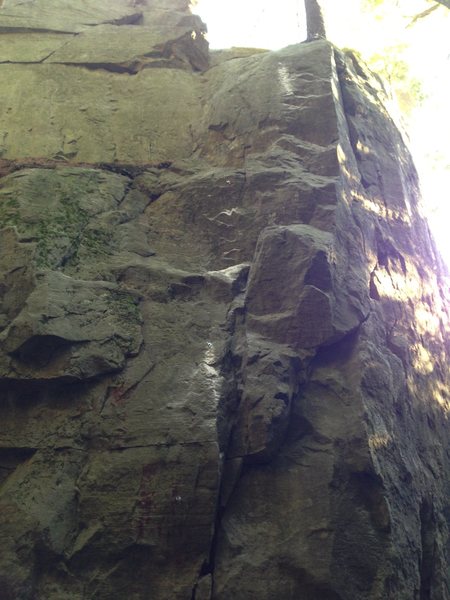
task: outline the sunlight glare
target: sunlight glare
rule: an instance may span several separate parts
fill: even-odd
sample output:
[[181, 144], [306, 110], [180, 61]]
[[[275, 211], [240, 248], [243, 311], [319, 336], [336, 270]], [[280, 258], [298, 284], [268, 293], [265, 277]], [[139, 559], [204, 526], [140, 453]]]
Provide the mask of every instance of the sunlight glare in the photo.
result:
[[208, 29], [208, 38], [211, 49], [235, 47], [250, 47], [276, 50], [291, 44], [302, 42], [306, 35], [306, 31], [304, 19], [303, 0], [229, 0], [225, 3], [221, 0], [198, 0], [193, 8], [193, 12], [200, 15], [207, 25]]

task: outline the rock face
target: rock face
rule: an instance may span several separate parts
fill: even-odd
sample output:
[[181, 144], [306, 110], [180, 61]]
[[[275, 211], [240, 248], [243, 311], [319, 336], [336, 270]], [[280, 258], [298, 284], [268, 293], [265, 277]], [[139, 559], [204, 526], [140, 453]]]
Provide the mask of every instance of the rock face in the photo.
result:
[[0, 447], [0, 598], [9, 600], [449, 600], [449, 384], [450, 325], [447, 275], [420, 211], [416, 173], [401, 136], [384, 108], [382, 84], [353, 57], [320, 40], [272, 52], [229, 51], [208, 55], [204, 24], [189, 12], [187, 0], [4, 0], [0, 10]]

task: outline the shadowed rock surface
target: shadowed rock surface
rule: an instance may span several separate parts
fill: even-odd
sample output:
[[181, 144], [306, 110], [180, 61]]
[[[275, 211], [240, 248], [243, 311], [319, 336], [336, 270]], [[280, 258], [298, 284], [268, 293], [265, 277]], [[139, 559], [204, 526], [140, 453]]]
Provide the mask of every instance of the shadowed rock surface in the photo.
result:
[[417, 176], [403, 139], [384, 107], [384, 87], [353, 55], [342, 53], [323, 39], [273, 52], [234, 49], [209, 55], [202, 20], [190, 14], [187, 0], [35, 0], [0, 2], [0, 589], [1, 600], [439, 600], [449, 600], [449, 370], [450, 336], [448, 277], [420, 210]]

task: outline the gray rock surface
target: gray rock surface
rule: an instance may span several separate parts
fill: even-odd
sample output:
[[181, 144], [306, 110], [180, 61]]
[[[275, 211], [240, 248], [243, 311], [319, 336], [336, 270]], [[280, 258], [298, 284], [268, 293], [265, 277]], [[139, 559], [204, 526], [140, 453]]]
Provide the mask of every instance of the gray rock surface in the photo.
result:
[[0, 9], [0, 255], [0, 598], [13, 600], [449, 600], [449, 384], [450, 322], [448, 277], [421, 213], [417, 176], [401, 134], [385, 110], [383, 85], [359, 61], [322, 40], [292, 46], [278, 52], [234, 49], [208, 55], [202, 22], [190, 14], [187, 0], [29, 1], [4, 0]]

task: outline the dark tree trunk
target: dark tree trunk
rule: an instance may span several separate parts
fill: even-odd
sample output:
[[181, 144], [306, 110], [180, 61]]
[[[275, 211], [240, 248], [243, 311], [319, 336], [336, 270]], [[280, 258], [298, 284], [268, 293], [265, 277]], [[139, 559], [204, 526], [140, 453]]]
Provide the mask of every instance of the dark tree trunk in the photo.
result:
[[307, 28], [307, 40], [324, 39], [326, 38], [326, 34], [324, 21], [321, 7], [318, 0], [305, 0], [305, 8]]

